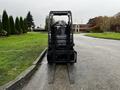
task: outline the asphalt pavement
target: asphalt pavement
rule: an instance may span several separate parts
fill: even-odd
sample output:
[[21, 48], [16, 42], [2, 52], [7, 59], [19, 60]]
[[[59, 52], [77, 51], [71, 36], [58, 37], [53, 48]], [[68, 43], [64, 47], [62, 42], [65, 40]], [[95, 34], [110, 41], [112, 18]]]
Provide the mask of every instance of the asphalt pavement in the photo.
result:
[[[120, 90], [120, 41], [118, 40], [111, 40], [94, 38], [85, 36], [82, 34], [75, 34], [74, 37], [75, 47], [74, 47], [77, 52], [77, 63], [72, 67], [74, 71], [73, 77], [74, 83], [71, 84], [68, 72], [67, 67], [66, 65], [57, 65], [54, 74], [51, 74], [49, 65], [47, 64], [46, 55], [44, 58], [42, 63], [39, 68], [36, 72], [32, 77], [28, 83], [24, 86], [22, 90]], [[55, 82], [49, 83], [51, 79], [52, 75], [54, 75], [54, 77], [52, 80]]]

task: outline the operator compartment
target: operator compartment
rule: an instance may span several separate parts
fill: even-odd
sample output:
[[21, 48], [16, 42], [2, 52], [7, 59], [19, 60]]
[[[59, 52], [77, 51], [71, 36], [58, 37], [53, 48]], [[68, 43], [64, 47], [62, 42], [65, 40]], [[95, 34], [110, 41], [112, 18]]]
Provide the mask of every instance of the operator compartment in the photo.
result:
[[56, 49], [62, 49], [63, 48], [64, 49], [67, 45], [67, 39], [66, 30], [67, 24], [63, 21], [60, 21], [56, 22], [56, 23], [54, 27], [55, 28], [56, 42]]

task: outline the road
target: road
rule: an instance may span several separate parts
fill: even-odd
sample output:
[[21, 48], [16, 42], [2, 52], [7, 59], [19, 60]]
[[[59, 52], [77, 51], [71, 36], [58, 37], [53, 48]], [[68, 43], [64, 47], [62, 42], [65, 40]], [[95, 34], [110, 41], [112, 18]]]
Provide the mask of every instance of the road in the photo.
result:
[[66, 67], [66, 65], [57, 65], [57, 67], [55, 71], [54, 83], [50, 84], [49, 81], [50, 75], [49, 71], [49, 67], [46, 60], [46, 56], [44, 59], [41, 65], [37, 71], [32, 77], [28, 84], [26, 84], [24, 88], [21, 90], [120, 90], [120, 41], [114, 40], [100, 39], [83, 36], [82, 34], [76, 34], [74, 37], [75, 47], [74, 47], [78, 54], [77, 57], [77, 62], [74, 66], [73, 68], [74, 70], [74, 82], [72, 85], [68, 77], [68, 73]]

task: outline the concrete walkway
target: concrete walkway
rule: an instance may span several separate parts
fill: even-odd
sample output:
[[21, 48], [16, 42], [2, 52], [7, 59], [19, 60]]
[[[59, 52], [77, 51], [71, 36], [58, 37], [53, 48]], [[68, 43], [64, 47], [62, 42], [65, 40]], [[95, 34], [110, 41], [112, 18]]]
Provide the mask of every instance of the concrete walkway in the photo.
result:
[[78, 55], [77, 63], [73, 67], [75, 71], [74, 74], [74, 79], [75, 83], [71, 84], [69, 79], [66, 65], [57, 65], [55, 72], [54, 84], [49, 84], [49, 77], [50, 79], [49, 68], [47, 63], [46, 56], [44, 59], [42, 63], [42, 64], [37, 71], [33, 76], [29, 82], [22, 90], [120, 90], [120, 41], [114, 40], [99, 39], [95, 38], [88, 37], [78, 34], [76, 34], [74, 39], [75, 43], [75, 50], [77, 51]]

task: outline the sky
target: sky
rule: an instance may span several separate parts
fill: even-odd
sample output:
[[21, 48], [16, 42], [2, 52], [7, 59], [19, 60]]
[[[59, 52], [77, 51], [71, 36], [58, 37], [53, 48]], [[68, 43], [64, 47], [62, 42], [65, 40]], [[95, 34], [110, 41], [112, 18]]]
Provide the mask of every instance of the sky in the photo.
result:
[[38, 26], [44, 27], [45, 18], [52, 9], [52, 11], [55, 10], [71, 10], [73, 15], [73, 23], [87, 23], [89, 19], [98, 16], [112, 16], [119, 12], [120, 12], [120, 0], [0, 0], [0, 15], [2, 14], [3, 10], [5, 10], [7, 11], [9, 15], [13, 15], [14, 17], [19, 16], [21, 16], [26, 17], [26, 16], [29, 10], [33, 16], [34, 21], [37, 27]]

